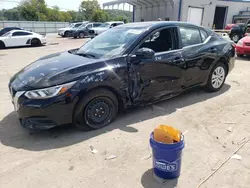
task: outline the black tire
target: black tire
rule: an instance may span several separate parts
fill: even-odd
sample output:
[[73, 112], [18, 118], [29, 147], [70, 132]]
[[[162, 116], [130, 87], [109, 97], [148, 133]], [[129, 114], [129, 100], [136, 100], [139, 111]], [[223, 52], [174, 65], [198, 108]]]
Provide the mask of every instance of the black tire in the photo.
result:
[[75, 36], [73, 37], [76, 39], [79, 37]]
[[[216, 92], [220, 90], [223, 86], [224, 85], [227, 74], [227, 69], [224, 63], [217, 63], [211, 71], [206, 85], [205, 88], [206, 91], [211, 92]], [[224, 76], [222, 77], [219, 73], [217, 76], [217, 71], [218, 72], [224, 72]], [[217, 85], [216, 84], [216, 83], [221, 83]], [[217, 79], [216, 76], [218, 77]], [[214, 74], [214, 78], [213, 76]]]
[[0, 41], [0, 49], [4, 49], [5, 47], [5, 45], [3, 41]]
[[231, 38], [233, 42], [234, 41], [236, 44], [240, 39], [240, 35], [238, 34], [232, 34]]
[[31, 40], [31, 46], [34, 47], [41, 46], [41, 41], [39, 39], [35, 38]]
[[113, 93], [106, 89], [100, 88], [101, 89], [96, 89], [91, 91], [85, 95], [83, 97], [78, 103], [75, 109], [74, 114], [73, 121], [76, 127], [82, 130], [87, 131], [101, 128], [106, 126], [112, 122], [116, 117], [118, 113], [118, 102], [117, 98]]
[[64, 37], [70, 37], [70, 33], [71, 32], [67, 31], [64, 33]]
[[241, 54], [237, 54], [237, 57], [243, 57], [245, 55]]
[[79, 38], [81, 38], [81, 39], [85, 37], [84, 33], [82, 32], [79, 33]]

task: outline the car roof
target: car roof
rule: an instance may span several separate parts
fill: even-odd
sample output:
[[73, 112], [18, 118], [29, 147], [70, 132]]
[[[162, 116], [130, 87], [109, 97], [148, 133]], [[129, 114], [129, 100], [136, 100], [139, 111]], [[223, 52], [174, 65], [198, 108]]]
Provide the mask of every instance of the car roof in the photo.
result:
[[9, 33], [20, 32], [24, 32], [34, 34], [36, 33], [24, 30], [12, 30], [10, 31], [9, 32]]
[[204, 27], [199, 26], [189, 23], [185, 22], [169, 21], [151, 21], [149, 22], [138, 22], [130, 23], [119, 26], [120, 27], [127, 27], [134, 28], [132, 27], [136, 28], [137, 27], [149, 29], [151, 28], [155, 28], [167, 26], [187, 26], [203, 28]]

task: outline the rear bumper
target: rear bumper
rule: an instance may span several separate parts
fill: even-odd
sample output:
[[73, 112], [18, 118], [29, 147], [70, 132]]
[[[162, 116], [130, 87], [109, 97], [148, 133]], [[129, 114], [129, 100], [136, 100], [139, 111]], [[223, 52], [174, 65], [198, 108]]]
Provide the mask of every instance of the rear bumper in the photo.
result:
[[238, 46], [237, 44], [236, 48], [236, 52], [237, 54], [246, 55], [250, 55], [250, 46]]

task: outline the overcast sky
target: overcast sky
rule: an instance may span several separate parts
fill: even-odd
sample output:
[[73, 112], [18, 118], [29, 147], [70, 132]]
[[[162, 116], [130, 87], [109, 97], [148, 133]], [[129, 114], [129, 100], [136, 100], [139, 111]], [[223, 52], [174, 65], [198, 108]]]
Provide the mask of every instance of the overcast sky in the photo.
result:
[[[45, 0], [48, 6], [52, 6], [56, 5], [60, 7], [60, 9], [65, 10], [70, 10], [70, 9], [74, 10], [78, 10], [79, 5], [82, 0]], [[4, 8], [5, 9], [13, 8], [14, 7], [18, 5], [18, 3], [22, 0], [0, 0], [0, 9]], [[98, 0], [100, 4], [104, 3], [105, 2], [109, 2], [113, 0]]]

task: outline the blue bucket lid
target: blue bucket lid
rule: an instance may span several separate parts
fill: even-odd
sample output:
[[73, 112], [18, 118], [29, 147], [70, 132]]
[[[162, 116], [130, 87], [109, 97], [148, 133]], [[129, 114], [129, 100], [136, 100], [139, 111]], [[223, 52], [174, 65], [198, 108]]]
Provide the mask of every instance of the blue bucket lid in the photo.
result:
[[185, 144], [184, 140], [184, 136], [182, 133], [181, 137], [181, 141], [179, 142], [174, 143], [170, 144], [167, 144], [155, 141], [154, 139], [154, 135], [152, 132], [150, 135], [150, 143], [151, 147], [164, 149], [169, 150], [180, 150], [184, 149]]

